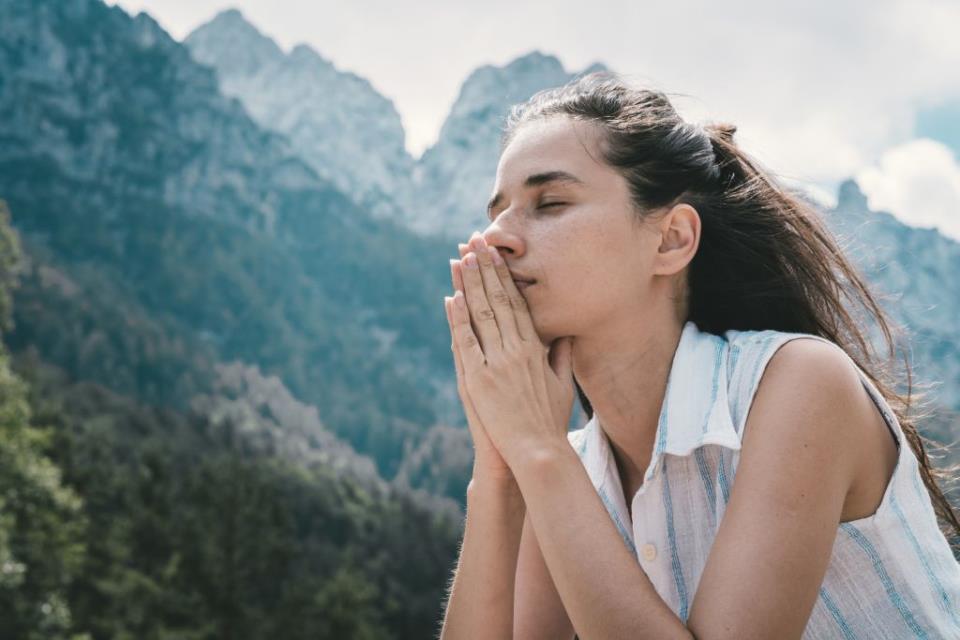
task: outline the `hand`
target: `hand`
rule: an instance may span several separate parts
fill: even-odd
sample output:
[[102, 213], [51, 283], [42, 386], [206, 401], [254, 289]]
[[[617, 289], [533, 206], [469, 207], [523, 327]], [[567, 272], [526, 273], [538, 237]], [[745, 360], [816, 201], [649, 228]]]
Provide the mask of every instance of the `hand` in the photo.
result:
[[[458, 390], [465, 412], [475, 452], [473, 478], [515, 485], [516, 480], [511, 470], [491, 441], [475, 410], [464, 385], [463, 362], [456, 342], [453, 318], [453, 297], [444, 297], [444, 304], [452, 341], [451, 346], [454, 356]], [[454, 289], [463, 293], [463, 284], [459, 260], [450, 260], [451, 273]], [[468, 251], [468, 245], [459, 244], [460, 258]]]
[[516, 287], [499, 253], [488, 249], [481, 235], [474, 233], [468, 251], [458, 269], [464, 287], [455, 293], [451, 307], [451, 322], [455, 349], [461, 361], [460, 377], [467, 397], [493, 446], [512, 470], [538, 450], [567, 445], [566, 434], [574, 397], [572, 374], [572, 337], [561, 337], [546, 348], [535, 331], [526, 300]]

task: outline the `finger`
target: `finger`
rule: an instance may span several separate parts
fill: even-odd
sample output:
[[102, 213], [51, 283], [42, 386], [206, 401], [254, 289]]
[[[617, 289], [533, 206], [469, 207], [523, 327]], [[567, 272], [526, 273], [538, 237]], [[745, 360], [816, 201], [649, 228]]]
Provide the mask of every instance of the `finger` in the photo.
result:
[[[462, 273], [462, 260], [455, 260], [451, 259], [451, 275], [453, 282], [454, 289], [460, 291], [465, 294]], [[471, 317], [471, 327], [476, 335], [478, 333], [476, 327], [473, 323], [473, 319]]]
[[496, 253], [496, 260], [502, 262], [502, 258], [495, 248], [488, 246], [484, 244], [478, 254], [481, 275], [488, 302], [493, 309], [503, 345], [508, 346], [516, 346], [521, 342], [518, 332], [517, 323], [511, 301], [501, 280], [501, 276], [496, 267], [494, 256]]
[[444, 302], [448, 323], [450, 327], [452, 340], [451, 349], [453, 353], [458, 390], [468, 421], [473, 424], [477, 423], [477, 419], [475, 411], [470, 398], [466, 391], [462, 360], [460, 355], [457, 341], [454, 334], [453, 307], [453, 298], [444, 296]]
[[510, 304], [516, 335], [520, 341], [527, 342], [539, 340], [534, 327], [527, 302], [513, 280], [508, 267], [498, 252], [497, 255], [501, 260], [495, 261], [494, 266], [501, 284]]
[[[504, 285], [511, 302], [511, 306], [514, 307], [519, 336], [525, 341], [540, 340], [535, 329], [526, 299], [513, 281], [508, 267], [504, 264], [498, 268], [502, 271]], [[468, 244], [458, 242], [458, 249], [462, 258], [470, 249]], [[459, 287], [462, 291], [462, 279]]]
[[470, 313], [466, 299], [462, 292], [458, 291], [454, 294], [452, 307], [453, 333], [455, 337], [464, 375], [485, 365], [484, 354], [479, 341], [470, 324]]
[[[475, 253], [480, 264], [480, 277], [483, 282], [483, 288], [487, 295], [487, 302], [493, 310], [493, 314], [497, 321], [497, 328], [500, 333], [501, 344], [505, 346], [516, 346], [520, 339], [517, 333], [517, 322], [514, 316], [513, 309], [510, 305], [510, 298], [500, 281], [500, 277], [493, 260], [494, 248], [487, 245], [482, 236], [478, 236], [473, 245], [476, 249]], [[497, 258], [502, 261], [498, 252]]]
[[[510, 271], [496, 247], [489, 247], [491, 261], [490, 268], [497, 281], [497, 285], [502, 293], [504, 302], [504, 314], [508, 317], [500, 327], [500, 332], [504, 337], [504, 343], [514, 345], [527, 341], [520, 332], [520, 315], [525, 314], [529, 317], [530, 313], [527, 309], [527, 302], [520, 293], [510, 274]], [[499, 314], [496, 322], [500, 321]]]
[[466, 298], [467, 308], [479, 335], [478, 336], [484, 358], [495, 351], [502, 352], [503, 344], [495, 312], [492, 307], [485, 289], [480, 266], [476, 253], [470, 250], [464, 258], [462, 273]]
[[450, 262], [452, 280], [454, 289], [457, 290], [463, 291], [462, 268], [462, 259], [460, 260], [451, 259]]

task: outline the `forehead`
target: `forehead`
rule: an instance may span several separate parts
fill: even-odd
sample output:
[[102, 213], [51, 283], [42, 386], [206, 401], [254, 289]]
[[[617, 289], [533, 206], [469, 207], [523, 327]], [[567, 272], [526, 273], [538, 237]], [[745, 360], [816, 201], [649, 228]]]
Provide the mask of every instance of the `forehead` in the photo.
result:
[[601, 163], [599, 155], [600, 129], [598, 125], [560, 116], [554, 116], [543, 120], [537, 120], [521, 125], [500, 158], [497, 169], [496, 184], [498, 188], [512, 188], [520, 183], [529, 175], [545, 171], [561, 170], [569, 172], [589, 184], [592, 177], [609, 168]]

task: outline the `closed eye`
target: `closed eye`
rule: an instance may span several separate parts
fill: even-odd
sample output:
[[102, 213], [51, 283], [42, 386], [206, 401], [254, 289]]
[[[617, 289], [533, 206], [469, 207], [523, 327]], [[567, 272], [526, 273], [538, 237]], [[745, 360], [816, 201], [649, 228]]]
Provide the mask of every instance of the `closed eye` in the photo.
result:
[[[569, 204], [565, 202], [554, 202], [542, 204], [536, 208], [537, 210], [557, 206], [563, 206]], [[492, 222], [497, 216], [493, 216], [488, 218]]]

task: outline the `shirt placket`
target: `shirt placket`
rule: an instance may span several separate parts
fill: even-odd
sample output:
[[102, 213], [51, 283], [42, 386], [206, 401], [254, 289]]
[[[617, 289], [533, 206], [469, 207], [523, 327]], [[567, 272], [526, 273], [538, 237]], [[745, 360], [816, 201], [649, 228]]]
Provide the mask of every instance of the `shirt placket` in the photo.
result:
[[672, 588], [672, 572], [670, 566], [671, 560], [665, 530], [665, 519], [660, 494], [662, 478], [660, 473], [653, 475], [640, 489], [633, 498], [631, 509], [633, 516], [632, 528], [637, 551], [638, 562], [653, 584], [659, 595], [672, 607], [675, 594]]

